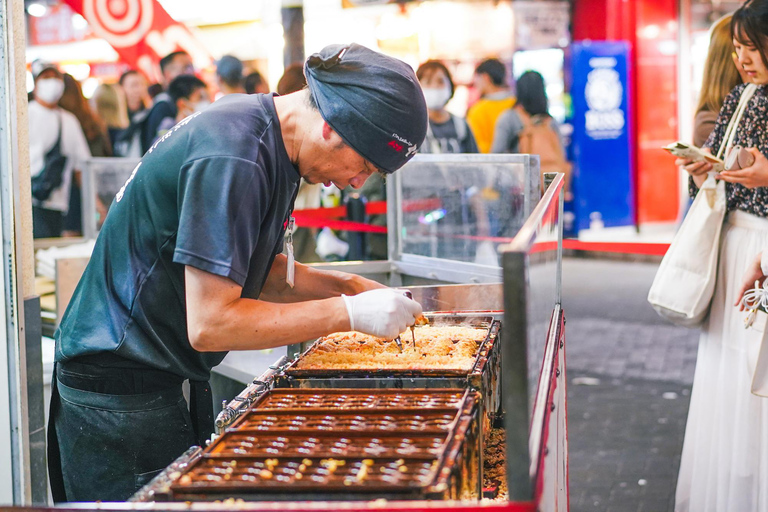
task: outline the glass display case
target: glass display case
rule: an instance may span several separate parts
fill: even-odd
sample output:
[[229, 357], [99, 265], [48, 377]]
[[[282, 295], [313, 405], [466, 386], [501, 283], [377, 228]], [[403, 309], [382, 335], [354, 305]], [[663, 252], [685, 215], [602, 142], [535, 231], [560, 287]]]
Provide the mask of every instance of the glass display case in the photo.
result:
[[113, 200], [137, 167], [140, 160], [125, 158], [91, 158], [85, 162], [82, 171], [82, 185], [83, 237], [88, 240], [95, 239]]
[[[536, 155], [419, 155], [387, 180], [388, 260], [317, 264], [318, 267], [357, 273], [389, 285], [408, 287], [426, 311], [458, 316], [473, 312], [487, 312], [502, 323], [500, 369], [502, 414], [494, 422], [506, 432], [506, 481], [508, 500], [482, 506], [507, 510], [567, 510], [567, 440], [564, 320], [560, 295], [562, 244], [563, 175], [547, 175], [543, 184]], [[246, 367], [236, 370], [242, 391], [224, 406], [216, 421], [219, 432], [223, 432], [273, 388], [303, 347], [295, 347], [284, 355], [279, 351], [249, 359], [248, 353], [231, 354]], [[87, 233], [97, 234], [99, 226], [98, 204], [107, 205], [130, 176], [136, 161], [95, 158], [87, 167], [84, 189], [92, 216]], [[202, 456], [202, 449], [192, 449], [133, 497], [137, 507], [155, 509], [174, 508], [160, 502], [151, 503], [155, 494], [167, 491], [186, 464]], [[430, 508], [452, 510], [474, 506], [449, 500], [430, 504]], [[256, 510], [274, 508], [270, 502], [237, 502], [237, 508]], [[312, 508], [335, 510], [339, 504], [319, 499]], [[392, 504], [403, 510], [421, 508], [423, 503], [410, 501]], [[302, 504], [280, 503], [281, 510], [300, 510]], [[375, 507], [373, 502], [357, 502], [356, 509]]]

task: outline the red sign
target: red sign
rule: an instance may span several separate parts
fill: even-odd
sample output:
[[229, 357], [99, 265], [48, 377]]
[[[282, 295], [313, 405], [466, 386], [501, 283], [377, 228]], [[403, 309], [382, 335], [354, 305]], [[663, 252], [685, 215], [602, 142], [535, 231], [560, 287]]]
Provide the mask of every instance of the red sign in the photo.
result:
[[183, 50], [190, 54], [197, 68], [206, 67], [212, 60], [207, 51], [184, 25], [175, 21], [156, 0], [64, 0], [70, 7], [84, 17], [95, 35], [104, 39], [109, 43], [126, 63], [141, 70], [151, 79], [159, 79], [159, 70], [157, 64], [162, 57], [176, 50]]

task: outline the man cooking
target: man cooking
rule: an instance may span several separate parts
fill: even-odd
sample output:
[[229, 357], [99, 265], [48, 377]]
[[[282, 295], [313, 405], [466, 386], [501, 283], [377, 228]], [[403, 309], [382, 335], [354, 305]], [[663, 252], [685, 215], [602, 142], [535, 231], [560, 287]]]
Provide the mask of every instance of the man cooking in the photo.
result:
[[[355, 44], [330, 46], [308, 58], [304, 68], [309, 88], [289, 95], [231, 95], [182, 121], [152, 145], [117, 195], [104, 224], [90, 261], [56, 333], [56, 357], [49, 429], [49, 466], [54, 501], [125, 500], [192, 445], [203, 443], [212, 431], [213, 411], [207, 379], [229, 350], [251, 350], [280, 346], [350, 329], [382, 337], [396, 337], [422, 313], [420, 305], [399, 292], [355, 275], [312, 269], [292, 261], [289, 234], [288, 257], [281, 254], [299, 181], [358, 188], [374, 173], [392, 174], [416, 153], [426, 134], [428, 111], [414, 71], [404, 63]], [[181, 392], [182, 381], [190, 380], [190, 411]]]

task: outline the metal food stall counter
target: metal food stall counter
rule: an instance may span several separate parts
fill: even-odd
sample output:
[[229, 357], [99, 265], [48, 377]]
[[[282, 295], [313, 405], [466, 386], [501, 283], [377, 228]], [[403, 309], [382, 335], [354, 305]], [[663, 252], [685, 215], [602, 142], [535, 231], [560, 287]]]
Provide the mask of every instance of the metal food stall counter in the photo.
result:
[[[219, 507], [252, 510], [473, 510], [477, 507], [510, 510], [568, 510], [564, 317], [560, 299], [563, 175], [552, 175], [542, 198], [538, 199], [539, 175], [537, 159], [527, 155], [481, 156], [419, 156], [387, 181], [390, 261], [341, 263], [329, 266], [379, 278], [392, 286], [408, 286], [427, 311], [466, 321], [467, 316], [485, 315], [497, 329], [493, 345], [499, 352], [496, 388], [482, 381], [494, 364], [475, 365], [477, 376], [385, 374], [311, 375], [296, 373], [295, 364], [309, 347], [297, 347], [272, 365], [226, 405], [216, 420], [219, 434], [207, 448], [191, 449], [132, 498], [125, 508], [160, 509]], [[507, 202], [486, 190], [495, 188], [508, 192]], [[483, 481], [483, 473], [496, 479], [494, 486]], [[447, 186], [452, 201], [439, 200]], [[483, 495], [497, 494], [497, 500], [481, 499]], [[498, 251], [497, 265], [487, 258]], [[441, 403], [440, 395], [454, 397]], [[495, 251], [480, 248], [490, 243]]]

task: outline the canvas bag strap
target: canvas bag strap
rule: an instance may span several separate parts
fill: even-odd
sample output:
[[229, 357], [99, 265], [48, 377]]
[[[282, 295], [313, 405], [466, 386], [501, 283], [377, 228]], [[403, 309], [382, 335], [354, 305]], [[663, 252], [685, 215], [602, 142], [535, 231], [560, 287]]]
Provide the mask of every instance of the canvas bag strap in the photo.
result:
[[718, 152], [716, 156], [719, 158], [723, 158], [724, 153], [732, 147], [738, 125], [745, 111], [750, 100], [757, 88], [756, 84], [748, 84], [742, 92], [736, 111], [730, 120]]

